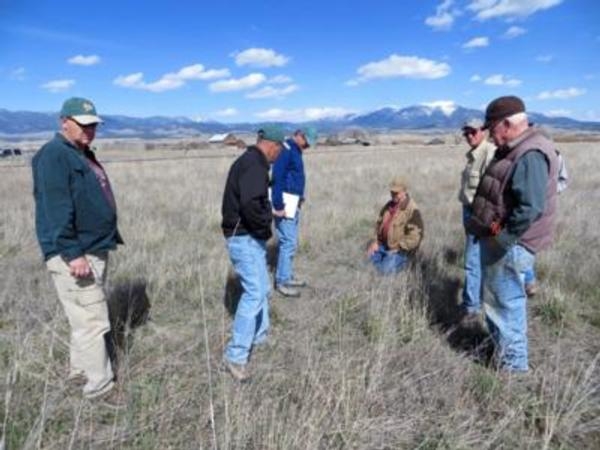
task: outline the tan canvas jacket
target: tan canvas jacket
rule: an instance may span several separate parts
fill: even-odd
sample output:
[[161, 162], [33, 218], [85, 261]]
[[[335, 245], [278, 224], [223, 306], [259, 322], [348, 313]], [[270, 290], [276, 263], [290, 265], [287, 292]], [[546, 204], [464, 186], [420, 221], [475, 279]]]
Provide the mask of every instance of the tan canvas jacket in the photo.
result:
[[[410, 198], [405, 209], [399, 209], [395, 216], [393, 217], [388, 234], [386, 245], [389, 250], [403, 250], [407, 252], [415, 251], [419, 246], [423, 238], [423, 233], [424, 229], [422, 217], [416, 203]], [[382, 225], [388, 213], [389, 202], [381, 209], [376, 225], [375, 233], [377, 241], [382, 243], [381, 238]]]
[[475, 149], [470, 150], [466, 153], [467, 163], [462, 173], [461, 186], [459, 193], [459, 199], [465, 206], [470, 206], [472, 202], [478, 185], [487, 167], [495, 156], [496, 146], [485, 139]]

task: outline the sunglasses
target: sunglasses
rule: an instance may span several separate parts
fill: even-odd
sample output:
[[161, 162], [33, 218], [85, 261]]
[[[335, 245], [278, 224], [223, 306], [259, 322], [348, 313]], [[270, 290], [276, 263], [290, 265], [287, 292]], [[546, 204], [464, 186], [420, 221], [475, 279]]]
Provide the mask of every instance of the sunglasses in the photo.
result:
[[478, 131], [479, 130], [472, 129], [468, 129], [463, 131], [463, 135], [466, 137], [475, 135]]

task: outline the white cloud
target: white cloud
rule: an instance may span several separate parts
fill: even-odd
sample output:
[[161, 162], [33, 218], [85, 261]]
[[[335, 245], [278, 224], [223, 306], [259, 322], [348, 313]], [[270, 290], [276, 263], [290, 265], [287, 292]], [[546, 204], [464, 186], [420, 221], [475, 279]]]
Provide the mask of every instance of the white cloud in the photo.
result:
[[497, 86], [505, 86], [512, 87], [519, 86], [522, 82], [521, 80], [514, 78], [509, 78], [501, 74], [495, 74], [490, 76], [484, 80], [484, 84], [488, 85]]
[[454, 101], [448, 100], [437, 100], [439, 101], [427, 102], [423, 102], [422, 105], [435, 109], [440, 109], [445, 115], [449, 116], [455, 111], [457, 107]]
[[217, 81], [210, 84], [209, 89], [213, 92], [225, 92], [242, 90], [254, 88], [267, 80], [266, 76], [261, 73], [252, 73], [244, 77], [237, 79], [229, 78], [231, 79]]
[[77, 55], [68, 59], [67, 61], [69, 64], [85, 66], [91, 66], [100, 63], [101, 59], [98, 55], [90, 55], [86, 56], [82, 55]]
[[346, 115], [355, 113], [356, 111], [344, 108], [336, 107], [316, 107], [312, 108], [308, 108], [304, 110], [305, 117], [309, 120], [317, 120], [327, 118], [337, 118], [342, 117]]
[[75, 83], [75, 80], [69, 79], [63, 79], [59, 80], [53, 80], [43, 84], [41, 87], [46, 90], [53, 93], [57, 93], [66, 91], [72, 87]]
[[24, 81], [26, 77], [26, 69], [23, 67], [19, 67], [15, 69], [14, 69], [10, 72], [8, 76], [10, 80], [19, 81]]
[[583, 95], [587, 92], [586, 89], [571, 87], [566, 89], [560, 89], [552, 91], [544, 91], [537, 95], [538, 100], [558, 99], [562, 100], [577, 97]]
[[589, 110], [585, 112], [585, 119], [592, 121], [600, 121], [600, 111], [590, 110]]
[[223, 117], [230, 117], [238, 115], [239, 111], [235, 108], [232, 107], [217, 111], [214, 113], [216, 116]]
[[262, 120], [287, 121], [291, 121], [298, 122], [316, 120], [327, 118], [335, 119], [346, 115], [355, 113], [357, 111], [339, 107], [310, 107], [312, 108], [298, 109], [283, 109], [275, 108], [256, 113], [255, 116]]
[[275, 84], [287, 84], [292, 82], [293, 81], [291, 77], [284, 75], [276, 75], [278, 76], [271, 77], [268, 81], [268, 83]]
[[280, 88], [276, 88], [272, 86], [266, 86], [256, 91], [250, 93], [246, 95], [246, 98], [251, 99], [274, 98], [282, 98], [298, 90], [298, 85], [292, 84], [285, 87]]
[[540, 55], [536, 57], [536, 61], [543, 63], [548, 63], [554, 60], [554, 56], [550, 54], [545, 54], [547, 55]]
[[502, 18], [508, 20], [527, 17], [537, 12], [559, 5], [563, 0], [473, 0], [466, 8], [476, 13], [476, 18], [482, 21], [495, 18]]
[[571, 115], [573, 111], [566, 109], [554, 109], [556, 110], [551, 110], [546, 112], [547, 115], [553, 117], [567, 117]]
[[116, 85], [123, 87], [134, 87], [132, 88], [138, 87], [143, 84], [143, 72], [136, 72], [138, 73], [133, 73], [129, 75], [123, 76], [119, 76], [112, 82]]
[[526, 29], [518, 26], [511, 26], [503, 35], [504, 38], [509, 39], [515, 38], [522, 35], [526, 33], [527, 31]]
[[279, 67], [284, 66], [289, 62], [290, 58], [284, 55], [276, 53], [274, 50], [262, 48], [250, 48], [234, 54], [236, 64], [239, 66], [247, 65], [257, 67]]
[[482, 80], [481, 76], [478, 74], [474, 74], [470, 79], [471, 82], [478, 82]]
[[162, 92], [179, 88], [185, 85], [187, 81], [198, 80], [211, 80], [230, 76], [229, 69], [216, 69], [206, 70], [202, 64], [193, 64], [195, 65], [186, 66], [175, 72], [171, 72], [164, 75], [159, 79], [153, 82], [145, 82], [142, 72], [133, 73], [129, 75], [119, 76], [113, 81], [114, 84], [122, 87], [146, 90], [152, 92]]
[[205, 71], [195, 79], [204, 80], [211, 80], [228, 77], [231, 75], [230, 71], [227, 69], [210, 69]]
[[217, 78], [222, 78], [230, 76], [230, 71], [227, 69], [216, 69], [206, 70], [202, 64], [196, 64], [194, 65], [188, 66], [181, 69], [175, 74], [167, 74], [162, 78], [175, 78], [183, 80], [209, 80]]
[[358, 78], [345, 83], [349, 86], [355, 86], [360, 83], [372, 79], [401, 77], [405, 78], [424, 79], [435, 79], [445, 77], [450, 73], [451, 69], [448, 64], [414, 56], [409, 56], [393, 54], [386, 59], [366, 64], [357, 69]]
[[487, 47], [489, 44], [489, 38], [487, 37], [476, 37], [463, 44], [462, 47], [466, 49], [477, 48]]
[[261, 119], [268, 120], [280, 120], [289, 119], [292, 114], [297, 111], [281, 109], [277, 108], [273, 108], [268, 110], [256, 113], [255, 116]]
[[455, 18], [459, 13], [455, 10], [450, 10], [453, 4], [453, 0], [445, 0], [436, 7], [436, 11], [435, 15], [427, 17], [425, 21], [425, 24], [431, 27], [435, 30], [449, 30], [452, 26], [454, 22]]

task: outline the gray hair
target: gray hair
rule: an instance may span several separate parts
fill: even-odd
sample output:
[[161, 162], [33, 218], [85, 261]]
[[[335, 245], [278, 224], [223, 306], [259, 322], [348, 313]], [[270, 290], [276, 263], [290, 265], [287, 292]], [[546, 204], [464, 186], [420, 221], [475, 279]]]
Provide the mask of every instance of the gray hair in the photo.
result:
[[506, 118], [511, 125], [519, 125], [524, 124], [522, 123], [528, 124], [528, 118], [526, 113], [524, 112], [519, 112], [517, 113], [512, 115]]

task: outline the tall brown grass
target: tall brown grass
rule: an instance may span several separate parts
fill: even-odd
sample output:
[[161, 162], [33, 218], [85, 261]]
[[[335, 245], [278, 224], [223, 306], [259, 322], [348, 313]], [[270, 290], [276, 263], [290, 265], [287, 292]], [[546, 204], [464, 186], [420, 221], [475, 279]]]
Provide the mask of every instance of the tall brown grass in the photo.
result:
[[[463, 234], [456, 192], [465, 148], [412, 145], [361, 147], [332, 152], [326, 146], [307, 153], [308, 194], [303, 212], [297, 270], [311, 281], [301, 299], [272, 298], [272, 344], [251, 356], [252, 383], [238, 386], [218, 365], [231, 326], [224, 304], [224, 288], [229, 264], [219, 227], [221, 193], [232, 156], [203, 159], [107, 164], [119, 205], [121, 230], [127, 244], [113, 254], [109, 272], [113, 281], [141, 276], [149, 279], [153, 322], [138, 330], [120, 373], [129, 406], [118, 414], [67, 392], [64, 381], [68, 360], [68, 326], [40, 257], [34, 234], [30, 171], [26, 168], [0, 169], [0, 383], [2, 448], [100, 448], [157, 449], [217, 448], [263, 449], [408, 448], [431, 449], [600, 448], [599, 336], [600, 228], [594, 210], [600, 199], [600, 149], [597, 144], [561, 143], [573, 181], [561, 198], [557, 242], [537, 259], [542, 292], [529, 303], [531, 372], [523, 378], [505, 378], [484, 364], [486, 358], [473, 349], [473, 336], [456, 328], [456, 305], [460, 298]], [[398, 173], [410, 179], [410, 191], [425, 215], [425, 240], [414, 269], [393, 279], [380, 279], [363, 261], [363, 250], [379, 207], [388, 198], [387, 182]]]

